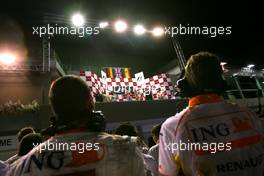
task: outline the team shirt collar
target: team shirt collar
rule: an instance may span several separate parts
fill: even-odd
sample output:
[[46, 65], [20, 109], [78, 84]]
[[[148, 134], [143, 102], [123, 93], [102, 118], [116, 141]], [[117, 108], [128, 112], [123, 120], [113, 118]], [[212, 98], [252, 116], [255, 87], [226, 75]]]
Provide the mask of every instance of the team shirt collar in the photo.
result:
[[215, 103], [224, 101], [222, 100], [224, 99], [220, 96], [216, 94], [203, 94], [205, 95], [200, 95], [193, 97], [189, 100], [189, 107], [192, 107], [202, 104]]

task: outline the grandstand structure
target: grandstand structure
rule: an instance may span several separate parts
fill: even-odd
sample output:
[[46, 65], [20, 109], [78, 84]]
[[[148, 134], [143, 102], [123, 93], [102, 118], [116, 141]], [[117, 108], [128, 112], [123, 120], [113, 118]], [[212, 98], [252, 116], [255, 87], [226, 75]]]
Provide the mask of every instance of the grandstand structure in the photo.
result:
[[50, 46], [49, 37], [42, 37], [42, 56], [37, 56], [32, 59], [28, 59], [23, 62], [15, 62], [11, 64], [4, 64], [0, 63], [0, 97], [0, 104], [3, 104], [9, 101], [15, 102], [20, 101], [24, 103], [28, 103], [34, 100], [43, 105], [48, 103], [48, 92], [51, 82], [55, 79], [60, 76], [65, 75], [65, 73], [61, 66], [57, 57], [54, 50]]

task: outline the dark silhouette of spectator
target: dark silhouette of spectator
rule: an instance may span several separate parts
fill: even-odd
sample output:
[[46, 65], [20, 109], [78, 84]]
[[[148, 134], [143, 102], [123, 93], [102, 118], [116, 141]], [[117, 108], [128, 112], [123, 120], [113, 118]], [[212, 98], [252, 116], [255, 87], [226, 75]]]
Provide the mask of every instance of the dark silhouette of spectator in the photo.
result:
[[149, 149], [148, 154], [152, 156], [158, 163], [159, 159], [159, 156], [158, 158], [159, 154], [159, 135], [161, 127], [161, 124], [157, 124], [159, 125], [155, 125], [152, 129], [151, 134], [152, 132], [152, 137], [154, 141], [157, 144], [153, 146]]
[[19, 143], [18, 156], [23, 156], [27, 154], [29, 152], [35, 147], [42, 143], [43, 140], [40, 134], [35, 133], [31, 133], [26, 135], [21, 139], [20, 145]]
[[136, 137], [138, 146], [141, 150], [143, 156], [145, 168], [146, 175], [149, 176], [158, 176], [158, 161], [156, 160], [151, 156], [147, 154], [148, 152], [148, 148], [144, 141], [138, 136], [138, 133], [135, 127], [131, 123], [127, 122], [126, 122], [117, 127], [115, 134], [122, 135], [124, 135], [132, 137], [132, 136]]
[[103, 95], [99, 93], [98, 92], [95, 96], [96, 103], [97, 102], [103, 102], [104, 100], [103, 99]]
[[146, 96], [146, 100], [153, 100], [152, 93], [148, 94]]
[[141, 137], [140, 137], [138, 132], [134, 125], [133, 126], [130, 122], [126, 122], [124, 123], [123, 123], [119, 126], [116, 128], [115, 133], [115, 134], [123, 136], [125, 135], [128, 136], [133, 136], [137, 138], [137, 143], [139, 148], [141, 149], [142, 153], [147, 153], [148, 151], [148, 147], [147, 145]]
[[152, 136], [149, 136], [147, 140], [148, 140], [148, 147], [150, 148], [155, 145], [157, 144], [155, 143]]
[[159, 136], [161, 127], [161, 124], [160, 124], [153, 126], [153, 127], [151, 131], [152, 135], [152, 137], [153, 139], [156, 144], [157, 144], [159, 140]]
[[[19, 146], [20, 144], [20, 143], [24, 136], [28, 135], [29, 134], [34, 134], [35, 132], [35, 130], [31, 127], [25, 127], [21, 129], [20, 129], [18, 133], [17, 134], [17, 138], [19, 142]], [[6, 163], [10, 164], [17, 160], [17, 159], [21, 157], [17, 155], [19, 154], [17, 154], [11, 157], [5, 161]]]
[[31, 133], [35, 133], [35, 130], [31, 127], [25, 127], [23, 128], [18, 132], [17, 137], [18, 141], [20, 142], [22, 138], [26, 135]]
[[138, 136], [138, 133], [136, 129], [131, 123], [127, 122], [126, 122], [122, 124], [116, 128], [115, 133], [115, 134], [122, 135], [134, 136]]

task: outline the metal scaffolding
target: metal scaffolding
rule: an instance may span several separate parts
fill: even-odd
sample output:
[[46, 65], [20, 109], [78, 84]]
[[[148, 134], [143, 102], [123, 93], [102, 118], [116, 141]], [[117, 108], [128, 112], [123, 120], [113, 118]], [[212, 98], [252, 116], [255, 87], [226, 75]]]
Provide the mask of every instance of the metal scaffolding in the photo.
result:
[[49, 35], [45, 35], [42, 39], [42, 72], [50, 72], [51, 68], [50, 70], [51, 64], [51, 52], [50, 41], [50, 37]]
[[179, 66], [181, 71], [184, 70], [186, 64], [186, 60], [181, 47], [179, 41], [176, 37], [174, 37], [170, 40], [172, 40], [172, 43], [176, 54], [178, 59], [177, 58], [178, 64]]

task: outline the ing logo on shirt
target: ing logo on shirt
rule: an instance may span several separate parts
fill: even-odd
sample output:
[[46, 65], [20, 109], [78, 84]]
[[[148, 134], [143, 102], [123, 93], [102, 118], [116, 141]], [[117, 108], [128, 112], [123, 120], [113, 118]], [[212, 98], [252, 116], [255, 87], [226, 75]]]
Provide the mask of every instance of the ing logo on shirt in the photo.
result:
[[221, 115], [191, 119], [186, 122], [185, 127], [188, 135], [191, 142], [205, 142], [209, 143], [214, 142], [225, 142], [223, 143], [231, 142], [232, 149], [234, 148], [238, 148], [242, 147], [246, 145], [254, 144], [260, 142], [261, 136], [257, 130], [255, 129], [255, 125], [253, 120], [251, 116], [246, 112], [240, 111], [242, 112], [237, 112]]

